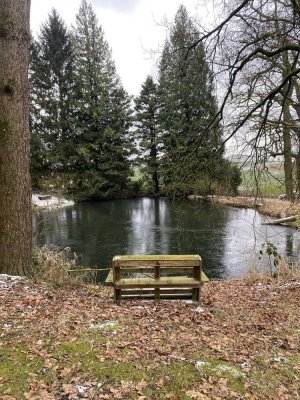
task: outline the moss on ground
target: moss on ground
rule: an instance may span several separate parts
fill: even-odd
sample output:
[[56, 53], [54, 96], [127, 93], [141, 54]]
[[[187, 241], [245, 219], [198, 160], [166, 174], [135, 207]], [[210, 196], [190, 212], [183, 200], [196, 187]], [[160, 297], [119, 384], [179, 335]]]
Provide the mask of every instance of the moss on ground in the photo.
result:
[[[29, 382], [33, 378], [38, 381], [50, 382], [56, 379], [63, 379], [69, 374], [74, 376], [79, 369], [82, 373], [91, 375], [103, 388], [110, 387], [117, 387], [127, 382], [131, 383], [144, 381], [146, 386], [142, 390], [143, 395], [149, 398], [162, 399], [169, 393], [173, 393], [175, 399], [179, 398], [183, 400], [190, 398], [186, 393], [204, 380], [213, 381], [223, 380], [231, 391], [241, 396], [245, 395], [245, 379], [247, 375], [255, 394], [265, 398], [275, 396], [279, 389], [288, 384], [300, 363], [300, 354], [284, 355], [285, 361], [281, 362], [268, 364], [263, 358], [256, 360], [256, 366], [253, 371], [246, 373], [238, 366], [213, 358], [213, 356], [207, 349], [203, 352], [194, 353], [193, 356], [201, 360], [197, 368], [195, 360], [172, 360], [168, 363], [162, 363], [158, 366], [151, 364], [151, 360], [125, 361], [116, 361], [103, 356], [108, 342], [107, 338], [95, 332], [89, 332], [82, 340], [71, 342], [61, 343], [56, 347], [50, 357], [56, 361], [54, 369], [45, 367], [45, 358], [31, 352], [24, 343], [16, 345], [11, 344], [4, 346], [0, 349], [0, 374], [1, 378], [0, 395], [8, 394], [19, 399], [23, 398], [22, 394], [29, 389]], [[133, 392], [128, 394], [127, 399], [137, 399], [137, 393]], [[109, 340], [110, 346], [118, 348], [117, 339], [113, 343]], [[127, 348], [120, 354], [130, 354]], [[162, 386], [158, 388], [157, 383], [162, 380]]]
[[8, 394], [14, 396], [18, 399], [20, 399], [23, 393], [28, 389], [29, 383], [33, 376], [38, 377], [44, 364], [43, 359], [37, 355], [29, 355], [27, 346], [22, 344], [12, 345], [7, 345], [3, 344], [0, 348], [0, 395]]
[[[297, 383], [299, 380], [299, 375], [300, 355], [299, 351], [294, 353], [286, 352], [281, 349], [282, 351], [273, 355], [270, 359], [264, 360], [261, 356], [260, 360], [256, 360], [255, 368], [249, 373], [248, 378], [251, 383], [253, 392], [260, 398], [278, 398], [279, 393], [283, 396], [288, 393], [291, 396], [295, 395], [294, 399], [299, 398], [299, 393], [297, 387]], [[295, 387], [291, 386], [291, 381], [294, 381]]]

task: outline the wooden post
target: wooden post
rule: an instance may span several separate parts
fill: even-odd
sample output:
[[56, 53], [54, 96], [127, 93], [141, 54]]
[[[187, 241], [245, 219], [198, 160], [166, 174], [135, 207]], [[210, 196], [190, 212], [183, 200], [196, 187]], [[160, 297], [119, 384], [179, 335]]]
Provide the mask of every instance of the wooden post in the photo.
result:
[[120, 267], [115, 265], [113, 262], [113, 273], [114, 291], [114, 301], [116, 304], [120, 304], [121, 298], [121, 289], [116, 288], [115, 283], [117, 281], [121, 279]]
[[[154, 277], [156, 280], [160, 278], [160, 267], [159, 262], [156, 266], [155, 264], [154, 271]], [[154, 299], [157, 301], [159, 300], [160, 296], [160, 290], [159, 288], [155, 288], [154, 291], [155, 291], [154, 295]]]
[[200, 265], [196, 266], [194, 266], [193, 273], [193, 277], [198, 280], [199, 280], [200, 283], [198, 288], [193, 288], [192, 291], [192, 299], [194, 303], [200, 303], [200, 296], [201, 278], [201, 262], [200, 260]]

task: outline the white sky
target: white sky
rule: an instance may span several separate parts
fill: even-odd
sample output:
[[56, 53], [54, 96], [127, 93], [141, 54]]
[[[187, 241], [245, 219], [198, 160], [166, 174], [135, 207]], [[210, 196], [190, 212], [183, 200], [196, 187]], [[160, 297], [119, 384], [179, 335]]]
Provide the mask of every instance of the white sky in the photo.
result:
[[[118, 73], [121, 78], [124, 87], [130, 94], [137, 95], [147, 75], [155, 72], [155, 58], [150, 51], [157, 50], [164, 42], [166, 30], [160, 24], [166, 18], [172, 21], [180, 4], [185, 5], [191, 17], [198, 15], [200, 20], [204, 23], [212, 19], [212, 12], [209, 13], [207, 8], [195, 0], [90, 0], [104, 30], [106, 38], [112, 50]], [[51, 9], [55, 8], [70, 27], [75, 21], [75, 16], [78, 11], [81, 0], [31, 0], [31, 30], [35, 33], [39, 31], [41, 25], [46, 19]]]

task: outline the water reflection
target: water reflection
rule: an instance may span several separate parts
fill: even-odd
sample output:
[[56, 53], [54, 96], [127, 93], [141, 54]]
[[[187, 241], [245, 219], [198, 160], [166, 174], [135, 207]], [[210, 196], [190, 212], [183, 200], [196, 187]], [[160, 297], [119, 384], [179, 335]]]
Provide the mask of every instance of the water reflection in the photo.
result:
[[170, 246], [168, 230], [169, 220], [169, 209], [167, 208], [164, 200], [146, 198], [141, 202], [135, 202], [134, 207], [130, 207], [130, 213], [131, 225], [129, 228], [129, 237], [127, 251], [128, 254], [155, 254], [159, 253], [164, 254], [168, 254]]
[[203, 259], [205, 272], [212, 278], [229, 278], [243, 275], [249, 268], [259, 264], [269, 266], [269, 260], [266, 255], [259, 261], [257, 255], [263, 242], [270, 241], [278, 248], [279, 253], [295, 259], [298, 255], [300, 247], [299, 233], [289, 228], [280, 226], [264, 226], [260, 224], [266, 219], [253, 210], [220, 207], [186, 201], [172, 201], [168, 199], [145, 198], [141, 199], [112, 201], [95, 203], [83, 203], [71, 207], [38, 213], [34, 214], [33, 223], [36, 240], [41, 244], [53, 244], [60, 247], [69, 247], [80, 256], [82, 265], [105, 267], [110, 266], [112, 257], [117, 254], [200, 254]]

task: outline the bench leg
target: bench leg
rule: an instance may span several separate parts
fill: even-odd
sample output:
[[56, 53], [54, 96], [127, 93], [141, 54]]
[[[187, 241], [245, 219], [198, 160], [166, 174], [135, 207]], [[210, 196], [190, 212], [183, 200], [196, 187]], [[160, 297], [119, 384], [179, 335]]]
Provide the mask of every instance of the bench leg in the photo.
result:
[[160, 297], [160, 290], [159, 288], [155, 288], [154, 291], [154, 299], [155, 301], [159, 301]]
[[201, 289], [199, 288], [193, 288], [192, 291], [192, 299], [193, 303], [195, 303], [199, 304], [200, 302], [200, 293]]
[[116, 289], [115, 287], [114, 294], [114, 303], [119, 304], [120, 304], [121, 300], [121, 289]]

